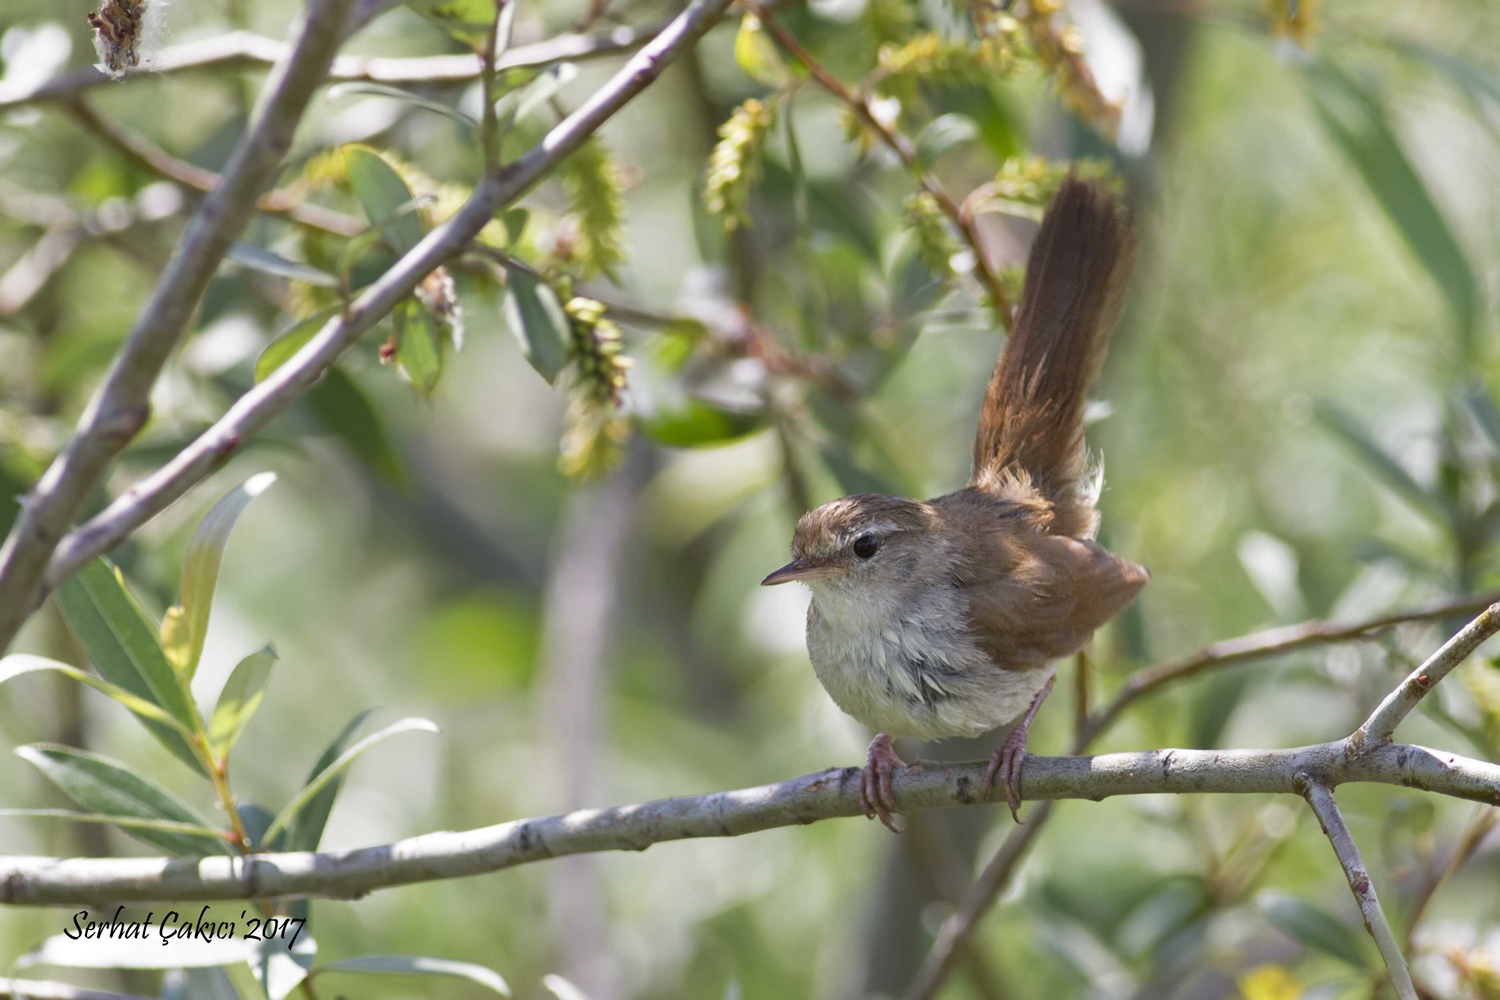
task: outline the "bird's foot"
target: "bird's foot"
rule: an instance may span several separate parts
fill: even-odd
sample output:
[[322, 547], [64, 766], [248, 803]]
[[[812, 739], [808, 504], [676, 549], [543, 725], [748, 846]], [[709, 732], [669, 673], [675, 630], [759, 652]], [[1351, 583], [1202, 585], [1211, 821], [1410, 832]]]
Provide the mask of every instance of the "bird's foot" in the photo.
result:
[[1023, 764], [1027, 754], [1027, 744], [1030, 725], [1042, 703], [1050, 692], [1055, 681], [1055, 677], [1049, 679], [1037, 694], [1026, 712], [1005, 738], [1001, 746], [992, 756], [985, 775], [986, 789], [993, 789], [997, 777], [1001, 778], [1008, 806], [1016, 823], [1020, 825], [1018, 810], [1021, 803], [1020, 780]]
[[879, 818], [882, 823], [893, 832], [898, 833], [902, 830], [892, 814], [895, 808], [892, 780], [893, 770], [907, 766], [894, 751], [892, 737], [882, 733], [877, 735], [870, 745], [866, 763], [860, 774], [859, 800], [862, 811], [871, 818]]
[[1027, 754], [1028, 727], [1024, 719], [1005, 738], [1000, 748], [993, 753], [985, 776], [986, 786], [989, 790], [994, 787], [997, 777], [1001, 779], [1007, 802], [1016, 823], [1020, 823], [1018, 811], [1021, 800], [1019, 786], [1022, 765]]

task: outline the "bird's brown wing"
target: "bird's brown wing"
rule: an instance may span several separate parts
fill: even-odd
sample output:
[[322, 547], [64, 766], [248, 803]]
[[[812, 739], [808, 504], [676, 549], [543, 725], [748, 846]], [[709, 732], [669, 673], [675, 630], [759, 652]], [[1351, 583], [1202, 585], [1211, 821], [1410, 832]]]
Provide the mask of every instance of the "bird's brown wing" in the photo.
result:
[[946, 506], [951, 528], [970, 543], [953, 573], [969, 598], [972, 629], [998, 666], [1008, 669], [1033, 669], [1076, 652], [1088, 643], [1094, 631], [1124, 608], [1149, 580], [1146, 569], [1117, 557], [1093, 541], [1049, 534], [1036, 528], [1025, 511], [1011, 511], [1002, 504], [956, 495]]

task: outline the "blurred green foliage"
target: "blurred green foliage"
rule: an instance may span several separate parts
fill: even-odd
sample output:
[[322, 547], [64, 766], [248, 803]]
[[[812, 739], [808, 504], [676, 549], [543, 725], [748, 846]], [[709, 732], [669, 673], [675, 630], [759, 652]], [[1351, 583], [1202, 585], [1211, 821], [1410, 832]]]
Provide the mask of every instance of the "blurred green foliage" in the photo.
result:
[[[1108, 466], [1103, 529], [1111, 548], [1153, 569], [1152, 587], [1096, 644], [1094, 687], [1107, 692], [1132, 670], [1226, 636], [1315, 616], [1351, 620], [1496, 583], [1500, 458], [1493, 262], [1500, 259], [1500, 10], [1494, 4], [1208, 0], [1194, 5], [858, 1], [784, 5], [769, 16], [914, 151], [910, 169], [757, 20], [728, 20], [343, 360], [212, 480], [114, 554], [147, 620], [172, 607], [193, 531], [214, 498], [266, 468], [282, 478], [235, 530], [190, 695], [211, 706], [243, 655], [273, 637], [281, 658], [234, 756], [240, 803], [284, 802], [345, 722], [372, 705], [435, 719], [444, 735], [374, 747], [324, 815], [328, 850], [562, 810], [752, 785], [859, 758], [867, 737], [831, 706], [807, 667], [797, 595], [754, 586], [783, 556], [793, 518], [809, 505], [859, 489], [931, 495], [962, 484], [982, 389], [1002, 341], [967, 238], [917, 176], [924, 172], [971, 217], [1001, 284], [1013, 298], [1036, 213], [1068, 163], [1117, 177], [1138, 213], [1143, 253], [1089, 436]], [[957, 891], [1011, 828], [1004, 810], [960, 810], [899, 841], [852, 820], [542, 866], [310, 905], [321, 963], [380, 953], [426, 954], [498, 969], [523, 997], [545, 996], [544, 975], [561, 972], [594, 999], [898, 995]], [[1327, 845], [1298, 802], [1226, 797], [1063, 803], [944, 997], [1370, 997], [1381, 975]], [[300, 131], [279, 186], [351, 220], [354, 237], [262, 214], [215, 282], [108, 494], [157, 466], [308, 340], [325, 317], [457, 208], [481, 171], [479, 86], [418, 84], [403, 92], [357, 85], [326, 90]], [[51, 104], [0, 111], [0, 495], [20, 495], [62, 445], [171, 250], [184, 212], [151, 213], [163, 179]], [[1445, 632], [1437, 626], [1203, 675], [1135, 705], [1105, 747], [1290, 746], [1342, 736]], [[214, 830], [227, 823], [207, 782], [113, 706], [39, 673], [0, 688], [0, 730], [9, 744], [64, 743], [122, 761]], [[190, 164], [217, 170], [244, 129], [261, 71], [155, 74], [87, 92], [97, 114]], [[1476, 820], [1474, 806], [1349, 786], [1339, 796], [1399, 931]], [[1424, 987], [1443, 999], [1497, 996], [1500, 854], [1483, 842], [1425, 910], [1410, 956]], [[93, 61], [84, 0], [9, 0], [0, 11], [0, 89]], [[507, 161], [595, 91], [622, 56], [497, 79]], [[1500, 710], [1493, 665], [1472, 662], [1402, 732], [1412, 741], [1497, 759]], [[457, 5], [458, 38], [443, 31], [441, 5], [391, 10], [350, 41], [347, 51], [399, 58], [474, 51], [483, 3]], [[189, 45], [237, 27], [283, 38], [298, 3], [169, 4], [150, 46]], [[670, 18], [676, 4], [521, 3], [512, 45]], [[11, 817], [0, 826], [5, 854], [130, 853], [139, 846], [103, 828]], [[98, 650], [49, 604], [16, 648], [105, 672]], [[0, 912], [0, 963], [63, 929], [60, 912]], [[487, 996], [474, 981], [354, 979], [361, 996]], [[5, 807], [54, 809], [64, 803], [24, 759], [10, 761]], [[1033, 749], [1056, 753], [1071, 720], [1058, 696], [1033, 730]], [[92, 980], [154, 993], [154, 977]], [[987, 744], [923, 750], [977, 757]]]

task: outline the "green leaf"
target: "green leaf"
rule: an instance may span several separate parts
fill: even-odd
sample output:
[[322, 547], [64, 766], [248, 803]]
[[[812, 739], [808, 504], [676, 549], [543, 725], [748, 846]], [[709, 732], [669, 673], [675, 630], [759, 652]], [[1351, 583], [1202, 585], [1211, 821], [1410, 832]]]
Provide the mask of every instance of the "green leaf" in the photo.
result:
[[345, 770], [366, 750], [385, 739], [407, 732], [420, 731], [436, 733], [440, 731], [434, 722], [421, 718], [411, 717], [393, 723], [347, 748], [313, 776], [309, 780], [266, 830], [265, 837], [270, 840], [289, 826], [303, 809], [314, 802], [322, 791], [341, 779]]
[[332, 307], [297, 321], [277, 335], [262, 351], [255, 363], [254, 376], [256, 383], [261, 382], [304, 347], [338, 311], [340, 307]]
[[430, 396], [435, 389], [442, 372], [442, 332], [439, 324], [428, 308], [415, 298], [409, 298], [400, 302], [394, 311], [397, 345], [395, 359], [412, 383], [423, 395]]
[[1359, 969], [1368, 968], [1366, 953], [1352, 928], [1321, 909], [1299, 898], [1281, 892], [1265, 891], [1257, 897], [1256, 904], [1273, 925], [1306, 947], [1313, 948], [1340, 959]]
[[[36, 766], [71, 799], [88, 812], [127, 819], [160, 820], [205, 829], [213, 829], [188, 806], [162, 787], [132, 772], [122, 763], [103, 756], [54, 744], [33, 744], [16, 748], [15, 754]], [[126, 833], [173, 855], [193, 857], [215, 854], [233, 854], [232, 847], [219, 837], [172, 832], [141, 826], [122, 826]]]
[[367, 216], [390, 248], [399, 255], [407, 253], [422, 239], [423, 231], [415, 197], [399, 174], [376, 151], [363, 147], [355, 146], [346, 149], [344, 154], [349, 183]]
[[[297, 817], [287, 825], [282, 849], [289, 851], [316, 851], [342, 782], [341, 776], [324, 786], [320, 792], [301, 809]], [[308, 774], [306, 784], [313, 782], [347, 750], [360, 726], [373, 710], [369, 709], [358, 712], [325, 749]]]
[[648, 435], [660, 444], [675, 448], [708, 447], [729, 444], [761, 429], [765, 424], [764, 413], [739, 412], [715, 408], [698, 399], [689, 399], [684, 406], [668, 410], [659, 410], [642, 421], [642, 427]]
[[158, 642], [157, 629], [148, 623], [126, 590], [114, 567], [102, 558], [91, 562], [57, 589], [56, 600], [69, 627], [82, 644], [101, 677], [142, 700], [161, 707], [178, 722], [177, 727], [142, 719], [147, 729], [179, 759], [202, 772], [204, 764], [180, 731], [180, 726], [195, 731], [201, 723], [185, 689]]
[[945, 114], [935, 119], [922, 130], [915, 143], [915, 152], [918, 163], [924, 167], [930, 167], [945, 154], [960, 146], [978, 139], [980, 134], [979, 126], [968, 116], [957, 114]]
[[268, 645], [261, 650], [251, 654], [241, 660], [229, 677], [221, 693], [208, 726], [208, 737], [215, 754], [221, 759], [227, 755], [262, 701], [277, 655], [273, 646]]
[[406, 475], [399, 457], [386, 432], [384, 423], [359, 384], [336, 366], [329, 369], [304, 397], [326, 429], [341, 441], [355, 457], [384, 479], [398, 486], [405, 486]]
[[[163, 944], [158, 920], [154, 919], [145, 939], [103, 936], [90, 938], [54, 935], [17, 961], [17, 966], [51, 965], [72, 968], [115, 969], [170, 969], [201, 968], [244, 963], [253, 960], [258, 952], [257, 942], [234, 937], [205, 941], [201, 938], [170, 938]], [[189, 925], [199, 910], [182, 914]], [[107, 922], [113, 914], [111, 910], [95, 918]], [[128, 911], [120, 920], [121, 925], [130, 922]], [[69, 917], [69, 930], [77, 936]]]
[[509, 267], [507, 273], [507, 288], [502, 308], [507, 324], [520, 343], [526, 359], [549, 383], [554, 382], [566, 362], [571, 336], [571, 330], [566, 314], [551, 287], [535, 275], [519, 267]]
[[555, 974], [547, 974], [542, 979], [542, 985], [558, 1000], [589, 1000], [588, 996], [577, 986], [565, 978]]
[[227, 254], [228, 259], [261, 273], [323, 287], [334, 288], [340, 286], [336, 276], [307, 264], [287, 259], [267, 249], [243, 242], [233, 244]]
[[510, 988], [502, 976], [488, 968], [472, 963], [420, 956], [394, 955], [369, 955], [322, 965], [314, 969], [314, 976], [336, 971], [368, 973], [388, 973], [454, 977], [472, 982], [502, 996], [511, 996]]
[[747, 12], [743, 17], [735, 39], [734, 52], [736, 61], [745, 74], [757, 82], [774, 89], [782, 88], [792, 82], [792, 75], [782, 58], [773, 40], [768, 36], [760, 19], [756, 14]]
[[[376, 83], [357, 81], [337, 84], [327, 89], [326, 98], [330, 100], [352, 95], [378, 96], [400, 101], [447, 117], [471, 129], [478, 129], [479, 121], [451, 106], [423, 97], [408, 90]], [[514, 8], [516, 4], [509, 5]]]
[[[438, 727], [429, 720], [413, 717], [400, 720], [365, 738], [342, 752], [313, 776], [283, 809], [265, 832], [265, 839], [272, 840], [284, 829], [289, 829], [304, 808], [312, 805], [322, 791], [341, 777], [343, 772], [368, 748], [393, 736], [412, 731], [440, 732]], [[288, 850], [302, 850], [301, 846], [293, 846], [290, 835], [287, 839]]]
[[1306, 77], [1313, 103], [1326, 130], [1353, 163], [1369, 189], [1408, 244], [1418, 262], [1426, 268], [1447, 299], [1454, 318], [1463, 357], [1472, 357], [1480, 307], [1479, 284], [1460, 246], [1421, 179], [1405, 155], [1391, 129], [1385, 110], [1337, 67], [1322, 61], [1307, 66]]
[[499, 217], [507, 236], [507, 246], [513, 246], [522, 238], [530, 216], [529, 210], [518, 207], [505, 210]]
[[206, 514], [189, 543], [182, 571], [179, 602], [187, 625], [189, 646], [187, 662], [183, 666], [183, 677], [189, 681], [195, 673], [203, 648], [223, 553], [231, 531], [248, 504], [276, 480], [275, 473], [266, 472], [255, 475], [225, 496]]
[[1352, 415], [1331, 402], [1320, 400], [1314, 403], [1314, 417], [1332, 432], [1352, 450], [1370, 472], [1420, 513], [1441, 523], [1450, 517], [1450, 510], [1444, 498], [1427, 490], [1413, 478], [1401, 464], [1378, 444]]
[[[485, 44], [496, 15], [496, 0], [408, 0], [407, 5], [446, 32], [478, 49]], [[513, 1], [511, 7], [517, 6]]]
[[181, 733], [184, 737], [191, 738], [194, 732], [153, 702], [141, 698], [118, 686], [72, 666], [48, 658], [27, 654], [14, 654], [0, 659], [0, 684], [24, 673], [46, 670], [60, 673], [106, 694], [143, 719], [169, 727]]
[[0, 809], [0, 817], [59, 819], [78, 822], [115, 825], [127, 830], [135, 829], [187, 834], [197, 837], [210, 837], [223, 841], [223, 831], [197, 824], [170, 820], [120, 816], [97, 813], [86, 813], [63, 809], [36, 808], [32, 809]]

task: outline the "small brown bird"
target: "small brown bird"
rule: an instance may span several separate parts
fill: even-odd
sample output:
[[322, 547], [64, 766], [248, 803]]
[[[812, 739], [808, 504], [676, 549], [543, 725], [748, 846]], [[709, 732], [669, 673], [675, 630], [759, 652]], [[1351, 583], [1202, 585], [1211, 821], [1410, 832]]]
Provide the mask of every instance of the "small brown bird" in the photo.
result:
[[905, 766], [892, 747], [893, 737], [935, 739], [983, 734], [1021, 717], [992, 759], [985, 778], [990, 787], [1000, 775], [1013, 816], [1020, 804], [1019, 783], [1029, 724], [1054, 682], [1054, 661], [1080, 651], [1098, 628], [1130, 603], [1150, 577], [1145, 569], [1115, 556], [1095, 542], [1100, 474], [1088, 465], [1083, 438], [1083, 411], [1121, 307], [1134, 257], [1134, 240], [1125, 209], [1104, 187], [1069, 176], [1047, 211], [1030, 255], [1024, 290], [1014, 326], [988, 387], [976, 434], [973, 476], [968, 487], [927, 502], [866, 493], [835, 500], [803, 515], [794, 530], [793, 561], [764, 578], [763, 586], [801, 580], [812, 590], [806, 637], [814, 671], [839, 708], [876, 731], [861, 778], [860, 804], [894, 831], [891, 772]]

